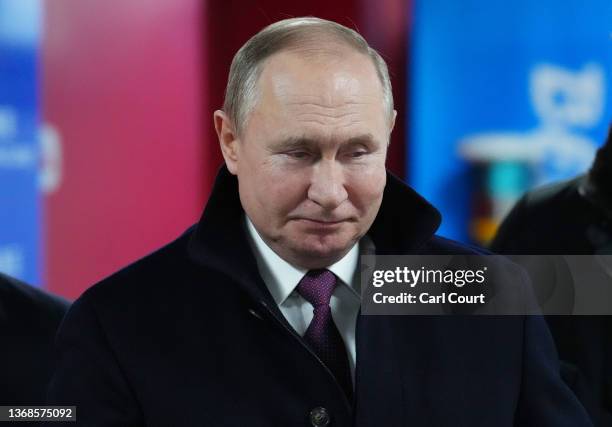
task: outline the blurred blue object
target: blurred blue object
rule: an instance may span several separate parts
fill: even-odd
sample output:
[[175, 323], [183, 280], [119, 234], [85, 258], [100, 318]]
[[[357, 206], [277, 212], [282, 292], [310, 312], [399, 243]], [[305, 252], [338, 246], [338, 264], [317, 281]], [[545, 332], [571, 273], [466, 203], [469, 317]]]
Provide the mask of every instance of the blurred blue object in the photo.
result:
[[42, 11], [41, 0], [0, 0], [0, 39], [2, 39], [4, 44], [37, 46], [39, 42], [41, 31]]
[[[578, 0], [503, 1], [499, 0], [416, 0], [411, 44], [413, 48], [410, 75], [411, 104], [408, 122], [411, 127], [407, 163], [410, 184], [441, 210], [444, 219], [439, 233], [459, 240], [484, 242], [469, 232], [476, 215], [473, 205], [474, 191], [488, 190], [489, 222], [498, 223], [512, 205], [507, 186], [512, 181], [513, 199], [532, 186], [570, 177], [583, 172], [590, 166], [596, 148], [604, 139], [611, 114], [611, 96], [607, 88], [612, 80], [611, 32], [612, 4], [607, 0], [592, 0], [587, 7]], [[486, 180], [487, 174], [473, 174], [474, 168], [490, 170], [489, 182], [474, 182], [473, 177]]]
[[40, 0], [0, 0], [0, 271], [19, 278], [27, 282], [40, 285], [41, 273], [41, 195], [39, 189], [39, 117], [40, 113], [39, 102], [38, 55], [39, 50], [42, 6]]

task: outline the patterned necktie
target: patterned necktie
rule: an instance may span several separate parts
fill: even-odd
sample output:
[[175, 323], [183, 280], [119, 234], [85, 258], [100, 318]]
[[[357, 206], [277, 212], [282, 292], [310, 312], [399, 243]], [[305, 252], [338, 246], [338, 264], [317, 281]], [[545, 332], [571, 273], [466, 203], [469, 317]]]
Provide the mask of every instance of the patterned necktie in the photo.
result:
[[341, 336], [333, 320], [330, 305], [330, 299], [337, 282], [336, 276], [331, 271], [323, 269], [309, 271], [302, 279], [297, 287], [298, 293], [314, 307], [313, 318], [303, 337], [314, 352], [330, 370], [344, 390], [348, 398], [352, 401], [352, 384], [347, 352]]

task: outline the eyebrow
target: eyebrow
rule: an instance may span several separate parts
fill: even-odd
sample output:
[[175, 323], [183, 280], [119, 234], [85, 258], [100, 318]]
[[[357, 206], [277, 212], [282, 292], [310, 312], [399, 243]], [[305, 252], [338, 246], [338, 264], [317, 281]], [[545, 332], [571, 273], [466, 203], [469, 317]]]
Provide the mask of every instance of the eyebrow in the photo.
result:
[[[274, 143], [270, 146], [270, 150], [275, 151], [286, 151], [298, 149], [311, 148], [311, 149], [317, 146], [318, 144], [316, 139], [305, 137], [290, 137]], [[349, 138], [340, 145], [345, 146], [361, 145], [370, 146], [376, 143], [376, 138], [370, 133], [365, 134]]]

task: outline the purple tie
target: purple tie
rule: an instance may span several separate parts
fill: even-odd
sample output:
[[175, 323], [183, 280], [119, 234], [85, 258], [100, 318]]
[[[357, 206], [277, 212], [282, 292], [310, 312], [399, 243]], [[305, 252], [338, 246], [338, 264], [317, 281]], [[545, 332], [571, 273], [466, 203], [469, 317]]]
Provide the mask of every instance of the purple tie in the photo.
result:
[[330, 305], [330, 299], [337, 282], [336, 276], [331, 271], [324, 269], [310, 270], [302, 279], [297, 287], [298, 293], [314, 307], [313, 318], [304, 335], [304, 339], [314, 352], [330, 370], [346, 393], [348, 398], [352, 400], [352, 384], [348, 359], [346, 349], [340, 334], [333, 320]]

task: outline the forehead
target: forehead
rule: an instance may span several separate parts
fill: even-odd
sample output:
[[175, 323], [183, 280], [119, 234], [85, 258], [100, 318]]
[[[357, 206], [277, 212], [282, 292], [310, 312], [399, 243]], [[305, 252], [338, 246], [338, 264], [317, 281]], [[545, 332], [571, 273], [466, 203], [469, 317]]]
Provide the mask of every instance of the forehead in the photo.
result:
[[318, 50], [314, 49], [288, 50], [282, 51], [270, 57], [264, 62], [259, 83], [260, 94], [263, 98], [273, 96], [282, 101], [288, 98], [305, 97], [331, 108], [341, 106], [352, 98], [373, 101], [382, 101], [382, 85], [379, 80], [374, 65], [368, 56], [348, 48], [325, 50]]
[[347, 49], [321, 52], [313, 51], [282, 51], [265, 60], [258, 85], [258, 101], [252, 113], [251, 121], [274, 128], [278, 131], [310, 133], [370, 133], [382, 138], [385, 131], [386, 117], [382, 87], [374, 65], [369, 57], [358, 52]]

